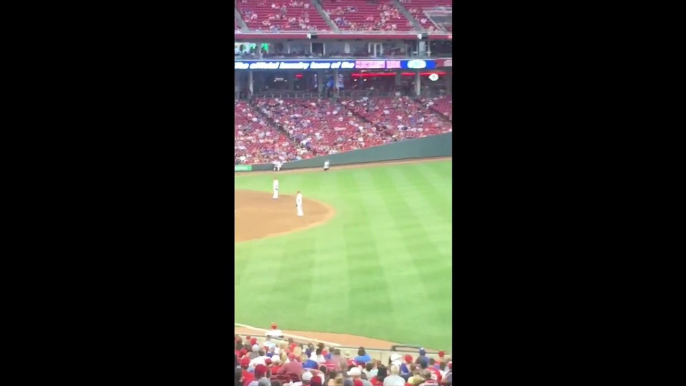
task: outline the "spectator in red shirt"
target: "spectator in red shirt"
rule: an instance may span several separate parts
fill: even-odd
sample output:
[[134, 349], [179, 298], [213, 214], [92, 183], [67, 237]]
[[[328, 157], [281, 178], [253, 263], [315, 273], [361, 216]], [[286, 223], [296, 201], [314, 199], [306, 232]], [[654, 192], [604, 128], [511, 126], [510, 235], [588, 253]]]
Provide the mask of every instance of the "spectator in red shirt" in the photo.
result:
[[281, 364], [280, 357], [275, 355], [271, 359], [271, 364], [270, 369], [272, 373], [273, 374], [277, 374], [279, 369], [281, 368]]
[[347, 368], [347, 361], [341, 354], [341, 353], [340, 349], [333, 349], [333, 354], [331, 358], [331, 362], [333, 362], [336, 366], [336, 370], [338, 371], [342, 371]]
[[243, 384], [246, 386], [251, 382], [254, 380], [254, 374], [250, 372], [247, 370], [250, 362], [250, 360], [248, 357], [244, 357], [240, 359], [240, 364], [242, 371], [243, 379]]
[[431, 378], [435, 380], [439, 383], [440, 383], [442, 379], [442, 376], [441, 371], [432, 367], [428, 369], [435, 375]]
[[242, 355], [244, 356], [241, 356], [239, 362], [241, 367], [245, 370], [248, 368], [250, 362], [250, 358], [246, 355]]
[[244, 386], [258, 386], [258, 381], [261, 379], [266, 377], [268, 373], [268, 368], [264, 365], [260, 364], [255, 367], [254, 372], [253, 380], [249, 382], [244, 383]]
[[289, 356], [289, 362], [280, 368], [277, 374], [294, 375], [300, 377], [304, 371], [302, 364], [298, 362], [297, 358], [295, 354], [291, 353]]
[[330, 372], [333, 371], [338, 370], [338, 362], [335, 362], [332, 357], [331, 359], [327, 359], [324, 363], [323, 366], [327, 368], [325, 369]]

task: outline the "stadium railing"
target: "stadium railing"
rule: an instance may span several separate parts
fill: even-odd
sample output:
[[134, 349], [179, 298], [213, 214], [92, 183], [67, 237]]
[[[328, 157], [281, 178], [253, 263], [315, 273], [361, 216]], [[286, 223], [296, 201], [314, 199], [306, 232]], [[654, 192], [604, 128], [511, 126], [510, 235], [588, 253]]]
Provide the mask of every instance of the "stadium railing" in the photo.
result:
[[[392, 354], [409, 355], [416, 359], [419, 350], [424, 347], [413, 345], [392, 345], [390, 349], [369, 347], [364, 347], [366, 352], [373, 359], [378, 360], [385, 364], [388, 363]], [[321, 342], [326, 346], [327, 350], [331, 347], [337, 348], [350, 353], [352, 357], [356, 357], [359, 346], [347, 346], [338, 344], [315, 339], [303, 339], [299, 337], [293, 339], [294, 343], [305, 345], [312, 343], [316, 344]], [[241, 337], [244, 341], [247, 336], [257, 339], [258, 344], [262, 347], [262, 343], [264, 343], [266, 337], [252, 334], [235, 334], [236, 337]], [[424, 348], [428, 356], [437, 356], [440, 350]], [[287, 342], [287, 340], [271, 339], [275, 343]], [[286, 334], [284, 336], [286, 339], [293, 336]], [[451, 356], [448, 352], [446, 355]]]

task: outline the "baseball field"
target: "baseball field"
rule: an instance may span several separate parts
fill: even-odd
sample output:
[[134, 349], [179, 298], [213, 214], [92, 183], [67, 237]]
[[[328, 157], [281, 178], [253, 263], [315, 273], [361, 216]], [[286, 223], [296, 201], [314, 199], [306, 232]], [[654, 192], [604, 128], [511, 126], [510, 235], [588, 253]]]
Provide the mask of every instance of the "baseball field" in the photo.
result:
[[[452, 338], [452, 164], [450, 160], [427, 161], [346, 168], [297, 172], [235, 173], [236, 201], [235, 269], [236, 297], [235, 319], [237, 323], [265, 328], [275, 321], [282, 330], [348, 334], [404, 344], [450, 351]], [[296, 217], [295, 195], [298, 190], [302, 192], [305, 217]], [[272, 200], [272, 180], [278, 176], [280, 198]]]

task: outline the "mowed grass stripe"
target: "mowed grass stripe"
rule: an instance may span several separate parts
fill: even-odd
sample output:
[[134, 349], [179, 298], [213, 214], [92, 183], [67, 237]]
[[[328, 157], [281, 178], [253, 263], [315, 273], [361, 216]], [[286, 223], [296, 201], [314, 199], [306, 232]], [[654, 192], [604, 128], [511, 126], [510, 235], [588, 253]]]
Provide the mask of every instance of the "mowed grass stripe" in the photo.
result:
[[[421, 218], [415, 211], [413, 204], [405, 200], [402, 194], [394, 194], [393, 197], [382, 201], [382, 205], [386, 207], [387, 211], [397, 224], [406, 223], [405, 234], [401, 240], [406, 249], [411, 257], [410, 262], [417, 272], [420, 279], [423, 275], [427, 265], [431, 260], [446, 257], [436, 248], [428, 234], [424, 229]], [[380, 186], [384, 186], [395, 180], [396, 180], [391, 171], [374, 171], [374, 181]], [[417, 283], [421, 284], [427, 300], [432, 293], [425, 280], [418, 280]], [[435, 302], [425, 302], [428, 306], [435, 307]]]
[[449, 196], [452, 190], [452, 186], [442, 181], [429, 181], [423, 177], [430, 164], [425, 164], [423, 168], [411, 168], [404, 170], [395, 169], [388, 171], [397, 179], [408, 181], [412, 180], [424, 188], [423, 192], [419, 193], [414, 189], [407, 189], [399, 191], [406, 202], [410, 203], [413, 210], [417, 214], [416, 218], [420, 221], [428, 238], [436, 248], [440, 252], [445, 256], [452, 256], [452, 203], [445, 198], [446, 191]]
[[391, 304], [390, 313], [384, 318], [377, 319], [374, 336], [392, 341], [395, 337], [405, 335], [398, 327], [398, 323], [388, 323], [388, 319], [395, 320], [402, 320], [409, 309], [419, 312], [433, 313], [433, 307], [422, 301], [428, 294], [421, 283], [423, 279], [412, 263], [413, 256], [402, 241], [414, 227], [405, 222], [398, 221], [397, 217], [392, 216], [385, 203], [397, 192], [395, 183], [381, 179], [378, 173], [368, 169], [363, 173], [358, 173], [358, 180], [370, 185], [383, 186], [383, 188], [376, 187], [371, 190], [382, 193], [374, 196], [370, 196], [365, 200], [365, 204], [374, 215], [369, 221], [375, 237], [379, 259], [383, 268], [379, 273], [379, 285], [384, 285], [387, 290]]
[[[310, 302], [307, 309], [310, 315], [317, 315], [313, 318], [308, 318], [298, 325], [305, 328], [302, 329], [325, 332], [341, 332], [338, 322], [322, 324], [321, 320], [339, 320], [342, 315], [347, 315], [349, 311], [350, 296], [352, 291], [348, 273], [348, 261], [342, 253], [346, 247], [346, 241], [344, 235], [345, 226], [340, 217], [335, 217], [323, 228], [316, 228], [317, 242], [317, 256], [315, 270], [315, 283], [311, 288]], [[340, 198], [341, 193], [345, 192], [337, 176], [327, 172], [325, 176], [317, 176], [320, 181], [319, 187], [322, 191], [317, 192], [320, 198], [324, 193], [328, 197], [327, 203], [332, 204], [328, 200], [341, 203], [346, 202]], [[343, 209], [340, 205], [336, 205], [336, 211]]]
[[[443, 340], [445, 336], [445, 329], [450, 329], [451, 324], [440, 320], [450, 316], [450, 300], [443, 301], [450, 292], [450, 271], [446, 270], [447, 275], [435, 276], [445, 268], [445, 262], [451, 258], [449, 253], [445, 254], [433, 244], [429, 235], [424, 228], [421, 221], [412, 204], [404, 199], [402, 194], [397, 194], [391, 199], [383, 200], [389, 214], [396, 219], [397, 223], [408, 222], [415, 225], [413, 229], [408, 231], [402, 241], [411, 256], [404, 269], [413, 267], [417, 274], [421, 290], [415, 289], [411, 292], [405, 292], [403, 298], [411, 298], [415, 300], [412, 309], [417, 313], [430, 315], [438, 319], [434, 324], [433, 328], [429, 329], [421, 318], [415, 323], [409, 323], [414, 326], [403, 325], [399, 327], [408, 335], [413, 329], [422, 328], [427, 335], [427, 339], [433, 338], [424, 345], [429, 345], [428, 342], [439, 344], [438, 339]], [[380, 186], [388, 186], [396, 178], [392, 175], [399, 171], [374, 171], [374, 180]], [[445, 345], [445, 341], [440, 344]]]
[[415, 207], [424, 206], [431, 210], [423, 217], [437, 217], [436, 221], [445, 220], [444, 222], [450, 224], [452, 221], [451, 201], [452, 193], [452, 184], [448, 179], [447, 183], [444, 175], [440, 178], [432, 177], [428, 177], [429, 171], [433, 169], [430, 164], [410, 164], [407, 169], [392, 169], [391, 174], [408, 183], [412, 182], [422, 188], [415, 189], [401, 190], [400, 193], [408, 196], [412, 194]]
[[[346, 242], [343, 233], [344, 227], [339, 222], [332, 225], [316, 239], [317, 253], [314, 273], [314, 283], [311, 289], [310, 302], [307, 309], [313, 315], [329, 320], [335, 320], [349, 311], [349, 306], [351, 289], [348, 271], [348, 260], [341, 255], [341, 251], [345, 249]], [[327, 333], [340, 331], [338, 326], [334, 323], [329, 326]], [[321, 323], [314, 322], [309, 329], [321, 328]]]
[[362, 335], [369, 336], [371, 331], [367, 329], [374, 329], [379, 319], [368, 316], [377, 313], [388, 313], [392, 311], [390, 297], [384, 281], [380, 283], [379, 276], [384, 268], [379, 260], [379, 254], [376, 248], [376, 241], [373, 235], [373, 229], [369, 224], [373, 216], [364, 202], [370, 196], [383, 193], [360, 188], [357, 178], [358, 173], [352, 174], [348, 173], [338, 175], [339, 186], [354, 195], [349, 199], [353, 207], [349, 208], [344, 225], [343, 234], [345, 241], [346, 258], [348, 262], [348, 275], [350, 279], [349, 316], [353, 319], [358, 330], [362, 327], [368, 331]]
[[[397, 295], [406, 305], [405, 309], [421, 314], [440, 316], [450, 312], [450, 298], [445, 302], [445, 293], [440, 297], [433, 296], [436, 292], [440, 293], [446, 289], [449, 294], [451, 283], [449, 270], [445, 268], [451, 257], [450, 242], [446, 243], [447, 248], [441, 248], [437, 245], [432, 243], [433, 237], [428, 237], [429, 232], [422, 229], [423, 225], [422, 218], [430, 219], [435, 218], [429, 212], [424, 216], [418, 215], [415, 202], [403, 200], [403, 194], [416, 194], [414, 189], [403, 189], [400, 194], [393, 195], [379, 204], [385, 206], [389, 215], [395, 218], [397, 224], [404, 222], [409, 226], [396, 227], [404, 230], [405, 234], [401, 241], [410, 254], [409, 258], [405, 261], [402, 269], [404, 273], [413, 270], [416, 274], [416, 278], [410, 278], [410, 283], [416, 282], [422, 284], [421, 291], [416, 289], [412, 290], [411, 285], [399, 278], [402, 287]], [[428, 345], [433, 342], [435, 347], [446, 347], [444, 327], [450, 329], [450, 324], [433, 322], [429, 325], [442, 324], [435, 329], [423, 325], [422, 341], [408, 340], [404, 342]], [[406, 168], [398, 168], [382, 171], [373, 171], [374, 180], [381, 186], [386, 186], [391, 181], [404, 181], [410, 183], [415, 173]], [[411, 336], [411, 332], [418, 326], [404, 325], [398, 325], [397, 333], [402, 336]], [[444, 250], [445, 258], [439, 257], [428, 262], [424, 257], [426, 253], [431, 254], [431, 247], [435, 248], [433, 254], [439, 254]], [[440, 278], [440, 273], [448, 275], [448, 279], [441, 284], [436, 285], [434, 281]], [[444, 228], [441, 233], [450, 236], [450, 228]], [[423, 235], [417, 236], [419, 230]], [[425, 196], [424, 199], [433, 199]], [[424, 337], [424, 332], [429, 333]]]

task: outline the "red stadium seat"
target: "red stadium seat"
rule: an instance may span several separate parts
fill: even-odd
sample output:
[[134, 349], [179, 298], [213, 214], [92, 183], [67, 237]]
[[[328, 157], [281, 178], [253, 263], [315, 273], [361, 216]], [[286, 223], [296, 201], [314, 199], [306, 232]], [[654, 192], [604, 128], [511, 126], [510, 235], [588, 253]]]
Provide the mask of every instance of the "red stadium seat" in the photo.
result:
[[[247, 26], [252, 31], [266, 31], [270, 30], [270, 26], [278, 27], [280, 31], [291, 31], [314, 29], [321, 31], [330, 29], [326, 22], [319, 14], [316, 9], [309, 0], [299, 0], [295, 1], [291, 0], [282, 1], [266, 0], [237, 0], [235, 4]], [[304, 28], [301, 27], [299, 19], [303, 19]], [[280, 8], [283, 4], [285, 7], [283, 11]], [[288, 21], [295, 19], [295, 24]]]

